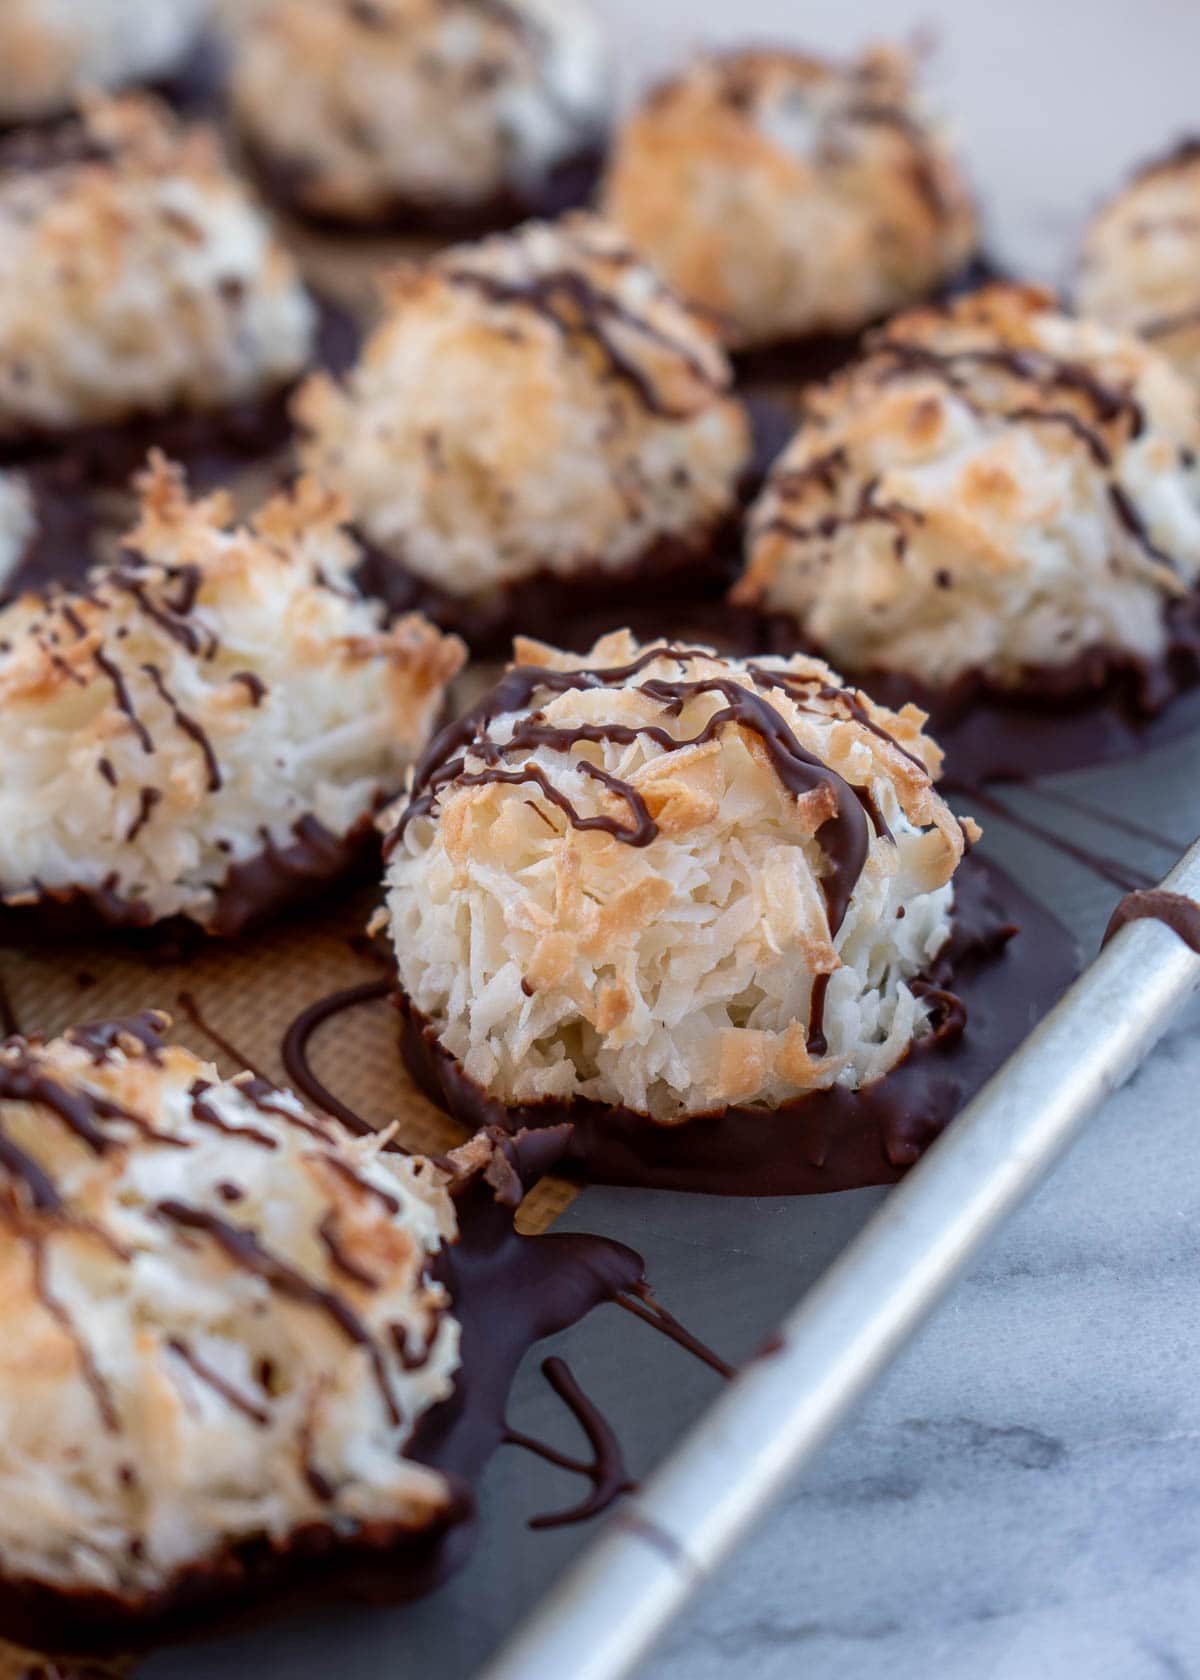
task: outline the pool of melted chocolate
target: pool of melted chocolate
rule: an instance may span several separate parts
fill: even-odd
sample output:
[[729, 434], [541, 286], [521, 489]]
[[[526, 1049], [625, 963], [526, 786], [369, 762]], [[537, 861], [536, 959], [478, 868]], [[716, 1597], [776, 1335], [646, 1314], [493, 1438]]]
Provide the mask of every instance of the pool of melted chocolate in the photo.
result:
[[643, 1262], [632, 1250], [606, 1239], [573, 1232], [523, 1238], [512, 1222], [524, 1194], [555, 1165], [567, 1141], [562, 1131], [515, 1137], [496, 1134], [497, 1152], [485, 1176], [468, 1179], [456, 1196], [461, 1240], [438, 1257], [434, 1271], [449, 1289], [462, 1330], [461, 1361], [454, 1394], [423, 1417], [405, 1455], [444, 1473], [455, 1491], [451, 1504], [435, 1524], [417, 1532], [378, 1522], [343, 1534], [327, 1523], [315, 1524], [279, 1543], [261, 1538], [228, 1548], [221, 1556], [183, 1572], [161, 1592], [133, 1600], [98, 1591], [72, 1591], [0, 1577], [0, 1633], [20, 1643], [57, 1652], [101, 1655], [225, 1632], [271, 1609], [308, 1608], [318, 1596], [397, 1604], [428, 1593], [461, 1565], [472, 1546], [476, 1506], [473, 1490], [488, 1459], [505, 1438], [505, 1409], [512, 1380], [528, 1347], [573, 1325], [599, 1305], [642, 1283]]
[[401, 996], [402, 1046], [406, 1066], [425, 1094], [468, 1126], [497, 1125], [513, 1130], [571, 1122], [572, 1130], [564, 1165], [576, 1174], [596, 1182], [747, 1196], [809, 1194], [897, 1182], [1062, 995], [1079, 970], [1076, 944], [1055, 917], [1025, 894], [1006, 874], [975, 854], [960, 866], [954, 932], [948, 946], [923, 980], [935, 1007], [935, 1028], [883, 1079], [856, 1092], [837, 1085], [774, 1109], [733, 1107], [669, 1125], [632, 1110], [589, 1101], [535, 1103], [509, 1107], [488, 1096], [443, 1049], [429, 1023]]
[[514, 184], [475, 201], [425, 200], [396, 197], [388, 206], [367, 217], [313, 209], [307, 190], [312, 171], [302, 160], [290, 161], [270, 157], [243, 134], [241, 140], [245, 156], [266, 197], [287, 213], [319, 231], [349, 243], [356, 237], [407, 236], [454, 242], [475, 240], [535, 218], [551, 220], [592, 200], [608, 155], [606, 136], [590, 140], [559, 163], [540, 181], [523, 188]]

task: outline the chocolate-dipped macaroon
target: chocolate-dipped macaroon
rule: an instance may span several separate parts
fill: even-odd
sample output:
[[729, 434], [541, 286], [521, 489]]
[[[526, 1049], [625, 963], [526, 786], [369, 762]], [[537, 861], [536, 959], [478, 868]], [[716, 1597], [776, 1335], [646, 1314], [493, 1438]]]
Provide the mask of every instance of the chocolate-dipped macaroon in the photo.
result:
[[647, 98], [618, 133], [603, 198], [604, 208], [683, 296], [710, 309], [722, 322], [729, 347], [745, 350], [856, 332], [871, 321], [933, 293], [964, 269], [976, 247], [977, 227], [973, 205], [953, 151], [918, 99], [913, 59], [901, 49], [876, 46], [847, 65], [788, 51], [744, 51], [702, 56]]
[[1197, 678], [1197, 580], [1200, 575], [1200, 427], [1194, 391], [1161, 355], [1134, 337], [1064, 313], [1051, 294], [1029, 287], [1003, 285], [895, 319], [870, 338], [864, 356], [840, 377], [807, 393], [805, 422], [773, 470], [749, 520], [747, 568], [735, 598], [773, 620], [774, 646], [812, 648], [881, 696], [913, 698], [930, 711], [952, 775], [1034, 774], [1137, 747], [1159, 714]]
[[[395, 948], [409, 1067], [429, 1093], [462, 1119], [524, 1127], [572, 1121], [571, 1158], [584, 1173], [604, 1180], [755, 1194], [832, 1189], [893, 1179], [954, 1114], [958, 1102], [1027, 1030], [1028, 994], [983, 998], [977, 1039], [969, 1038], [972, 1003], [947, 991], [1002, 947], [1013, 917], [957, 878], [973, 825], [960, 825], [932, 784], [941, 758], [914, 708], [889, 713], [812, 658], [736, 660], [662, 642], [643, 648], [619, 631], [582, 658], [519, 642], [517, 665], [471, 713], [437, 737], [415, 774], [388, 841], [386, 922]], [[1063, 980], [1062, 947], [1049, 937], [1038, 957]]]
[[1079, 255], [1076, 297], [1080, 310], [1107, 324], [1146, 337], [1194, 383], [1200, 383], [1200, 141], [1192, 139], [1145, 165], [1092, 217]]
[[211, 9], [211, 0], [5, 0], [0, 10], [0, 129], [60, 116], [68, 111], [81, 90], [113, 92], [141, 84], [170, 82], [185, 72]]
[[85, 932], [91, 923], [140, 929], [178, 917], [225, 936], [350, 874], [372, 855], [372, 812], [402, 785], [405, 768], [420, 751], [462, 657], [462, 647], [414, 616], [382, 630], [380, 608], [357, 597], [341, 580], [355, 557], [330, 498], [310, 485], [264, 509], [252, 529], [234, 528], [224, 498], [189, 504], [179, 477], [160, 461], [145, 482], [142, 519], [116, 565], [94, 570], [84, 586], [21, 597], [0, 612], [0, 712], [6, 749], [0, 767], [0, 926], [7, 934], [50, 921], [57, 932]]
[[609, 112], [608, 60], [600, 29], [584, 0], [287, 0], [269, 0], [236, 34], [231, 100], [238, 125], [270, 189], [295, 210], [326, 222], [468, 237], [536, 215], [551, 216], [584, 201], [595, 182], [604, 148]]
[[92, 477], [122, 482], [154, 442], [177, 445], [191, 457], [207, 450], [264, 455], [287, 435], [281, 395], [309, 363], [316, 343], [317, 314], [291, 259], [206, 130], [180, 127], [162, 105], [139, 95], [88, 106], [80, 121], [52, 131], [17, 134], [0, 144], [0, 462], [54, 450], [78, 455]]
[[214, 1626], [214, 1620], [289, 1591], [304, 1602], [349, 1588], [402, 1599], [428, 1589], [463, 1557], [474, 1509], [473, 1482], [501, 1436], [507, 1387], [525, 1347], [641, 1277], [636, 1255], [593, 1238], [518, 1239], [511, 1220], [523, 1193], [523, 1144], [481, 1136], [439, 1163], [385, 1149], [385, 1138], [359, 1139], [255, 1075], [224, 1082], [215, 1067], [161, 1038], [170, 1019], [151, 1012], [124, 1022], [89, 1023], [49, 1042], [13, 1038], [0, 1045], [0, 1182], [5, 1228], [0, 1278], [0, 1634], [58, 1652], [126, 1650]]
[[346, 497], [358, 533], [374, 552], [366, 584], [398, 607], [417, 605], [482, 649], [503, 645], [513, 629], [551, 631], [593, 601], [603, 602], [611, 618], [624, 601], [668, 601], [677, 607], [720, 588], [737, 559], [728, 537], [750, 448], [745, 412], [730, 394], [731, 369], [709, 325], [684, 307], [611, 228], [595, 217], [579, 213], [554, 224], [536, 223], [400, 271], [391, 282], [384, 318], [342, 385], [316, 375], [295, 399], [305, 468]]

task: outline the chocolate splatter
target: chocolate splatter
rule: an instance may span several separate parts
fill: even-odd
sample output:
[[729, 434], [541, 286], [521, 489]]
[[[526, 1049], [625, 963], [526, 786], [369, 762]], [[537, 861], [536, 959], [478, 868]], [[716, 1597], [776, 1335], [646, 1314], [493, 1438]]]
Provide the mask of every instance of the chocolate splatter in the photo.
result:
[[1134, 891], [1121, 900], [1114, 911], [1102, 941], [1102, 948], [1125, 926], [1137, 920], [1150, 919], [1159, 921], [1171, 929], [1193, 952], [1200, 954], [1200, 904], [1187, 896], [1160, 889]]

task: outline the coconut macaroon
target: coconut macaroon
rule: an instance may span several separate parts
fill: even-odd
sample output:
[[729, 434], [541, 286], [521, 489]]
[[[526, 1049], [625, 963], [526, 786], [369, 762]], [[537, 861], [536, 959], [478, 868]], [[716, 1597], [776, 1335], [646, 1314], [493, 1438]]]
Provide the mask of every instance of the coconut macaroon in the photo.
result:
[[622, 631], [602, 639], [584, 660], [538, 644], [518, 643], [516, 666], [470, 715], [440, 736], [419, 768], [388, 842], [387, 911], [404, 998], [466, 1083], [505, 1105], [597, 1103], [669, 1124], [746, 1105], [772, 1109], [835, 1085], [852, 1091], [883, 1078], [927, 1028], [929, 1009], [913, 985], [949, 939], [964, 832], [932, 785], [941, 758], [914, 709], [892, 714], [842, 684], [824, 663], [800, 656], [747, 662], [662, 643], [640, 647]]
[[238, 29], [231, 97], [236, 118], [271, 186], [293, 206], [308, 214], [347, 223], [428, 225], [432, 230], [470, 232], [509, 224], [532, 214], [550, 215], [584, 199], [596, 176], [608, 117], [608, 59], [598, 24], [582, 0], [313, 0], [272, 0]]
[[359, 534], [384, 558], [383, 589], [397, 599], [416, 587], [450, 623], [476, 613], [495, 630], [513, 617], [512, 591], [533, 582], [544, 607], [544, 587], [599, 583], [608, 597], [621, 580], [648, 589], [661, 569], [682, 572], [682, 595], [714, 564], [714, 539], [736, 508], [738, 486], [750, 452], [744, 410], [729, 394], [731, 369], [708, 324], [685, 309], [604, 222], [580, 213], [553, 225], [537, 223], [402, 270], [391, 281], [385, 317], [342, 386], [319, 374], [302, 387], [296, 403], [305, 467], [345, 496]]
[[93, 571], [85, 587], [20, 597], [0, 613], [0, 708], [6, 746], [0, 773], [0, 905], [35, 917], [57, 911], [56, 926], [90, 919], [135, 927], [184, 916], [212, 933], [228, 934], [347, 872], [369, 851], [372, 812], [402, 785], [405, 769], [423, 745], [463, 650], [417, 617], [381, 629], [379, 608], [325, 582], [343, 573], [353, 556], [333, 499], [308, 484], [267, 506], [250, 529], [233, 528], [225, 497], [189, 504], [179, 477], [160, 461], [144, 483], [142, 518], [118, 564]]
[[13, 125], [66, 113], [82, 89], [110, 91], [171, 77], [184, 67], [210, 10], [212, 0], [6, 0], [0, 11], [0, 125]]
[[1162, 703], [1154, 668], [1168, 652], [1171, 616], [1186, 602], [1200, 572], [1200, 426], [1194, 392], [1162, 356], [1135, 338], [1064, 313], [1049, 292], [1004, 284], [894, 320], [869, 340], [863, 358], [826, 386], [809, 390], [801, 431], [773, 469], [749, 522], [747, 568], [735, 598], [787, 621], [791, 645], [799, 638], [854, 674], [901, 673], [920, 690], [945, 690], [967, 677], [994, 688], [1067, 694], [1104, 685], [1106, 665], [1136, 667], [1145, 705]]
[[120, 101], [89, 105], [78, 126], [45, 137], [18, 135], [0, 150], [0, 447], [180, 409], [213, 411], [262, 399], [293, 380], [310, 359], [316, 314], [293, 263], [206, 129], [184, 129], [156, 102], [132, 95]]
[[161, 1040], [169, 1018], [153, 1014], [74, 1029], [49, 1042], [11, 1038], [0, 1047], [0, 1323], [0, 1581], [4, 1628], [28, 1612], [49, 1621], [55, 1643], [70, 1648], [75, 1617], [117, 1624], [242, 1587], [258, 1561], [302, 1555], [323, 1535], [328, 1569], [342, 1548], [382, 1552], [453, 1520], [462, 1497], [445, 1476], [405, 1455], [419, 1419], [453, 1392], [461, 1338], [450, 1295], [429, 1269], [458, 1231], [446, 1173], [426, 1159], [381, 1152], [381, 1138], [359, 1139], [256, 1076], [223, 1081], [215, 1067]]
[[654, 91], [617, 134], [603, 207], [682, 295], [719, 314], [730, 346], [743, 350], [827, 333], [843, 334], [926, 296], [964, 268], [976, 245], [974, 207], [952, 150], [917, 98], [914, 60], [898, 48], [874, 47], [847, 65], [782, 51], [747, 51], [697, 58], [683, 74]]
[[1167, 155], [1146, 165], [1097, 213], [1087, 229], [1079, 259], [1076, 295], [1080, 310], [1116, 328], [1134, 332], [1149, 340], [1195, 383], [1200, 383], [1200, 140], [1188, 140]]

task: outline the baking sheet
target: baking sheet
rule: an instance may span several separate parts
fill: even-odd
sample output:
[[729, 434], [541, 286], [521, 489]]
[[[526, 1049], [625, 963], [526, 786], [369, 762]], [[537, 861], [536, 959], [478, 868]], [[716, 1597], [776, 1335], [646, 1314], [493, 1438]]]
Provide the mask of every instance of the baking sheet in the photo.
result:
[[[745, 0], [736, 10], [657, 0], [650, 9], [627, 0], [600, 0], [621, 39], [625, 88], [699, 39], [795, 38], [841, 49], [873, 31], [905, 32], [918, 20], [940, 24], [942, 79], [988, 199], [998, 255], [1044, 274], [1058, 275], [1084, 206], [1139, 155], [1190, 121], [1200, 16], [1185, 5], [1125, 6], [1112, 1], [1054, 9], [1021, 0], [999, 11], [981, 3], [911, 7], [877, 0], [853, 8], [810, 2], [801, 19], [785, 0]], [[480, 1543], [467, 1569], [432, 1600], [394, 1612], [332, 1610], [191, 1650], [161, 1653], [142, 1666], [148, 1680], [212, 1680], [216, 1675], [269, 1673], [284, 1680], [413, 1672], [438, 1680], [467, 1680], [590, 1536], [587, 1528], [532, 1534], [524, 1526], [530, 1514], [573, 1501], [574, 1480], [511, 1449], [502, 1450], [485, 1480]], [[671, 1194], [591, 1189], [575, 1202], [566, 1186], [550, 1186], [535, 1209], [539, 1221], [560, 1213], [566, 1227], [599, 1229], [642, 1249], [661, 1298], [731, 1361], [747, 1356], [861, 1225], [885, 1191], [787, 1201], [722, 1202]], [[253, 953], [210, 951], [186, 968], [82, 950], [63, 961], [42, 950], [0, 956], [0, 968], [22, 1023], [50, 1031], [76, 1018], [156, 1005], [172, 1009], [180, 989], [193, 992], [205, 1018], [275, 1077], [280, 1029], [305, 1002], [376, 972], [349, 944], [369, 905], [361, 902], [269, 936]], [[577, 1376], [617, 1426], [635, 1475], [657, 1463], [710, 1400], [719, 1379], [629, 1316], [607, 1307], [559, 1341]], [[440, 1148], [456, 1133], [408, 1084], [397, 1061], [393, 1022], [383, 1005], [341, 1018], [319, 1041], [317, 1064], [335, 1088], [384, 1120], [402, 1118], [406, 1142]], [[1189, 741], [1141, 762], [1062, 780], [1060, 785], [1188, 839], [1200, 825], [1200, 742]], [[1117, 892], [1029, 837], [988, 818], [988, 849], [1094, 948]], [[573, 1450], [576, 1430], [537, 1372], [549, 1343], [522, 1368], [510, 1413], [514, 1426]], [[373, 241], [347, 256], [306, 238], [300, 249], [323, 288], [367, 306], [369, 269], [401, 252]], [[1004, 796], [1049, 825], [1159, 874], [1171, 858], [1044, 806], [1031, 791]], [[212, 1048], [190, 1027], [180, 1034], [206, 1054]]]

